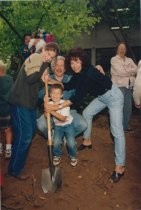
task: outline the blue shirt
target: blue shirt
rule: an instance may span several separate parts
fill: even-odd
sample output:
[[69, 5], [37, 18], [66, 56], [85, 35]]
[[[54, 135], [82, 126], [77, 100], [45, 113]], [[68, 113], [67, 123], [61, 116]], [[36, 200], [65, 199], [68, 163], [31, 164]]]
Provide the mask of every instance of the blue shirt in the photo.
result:
[[[64, 90], [63, 93], [63, 98], [64, 100], [68, 100], [69, 98], [75, 94], [75, 90], [73, 89], [72, 89], [68, 91]], [[64, 74], [63, 80], [60, 82], [65, 83], [69, 82], [72, 76], [73, 75]], [[45, 95], [45, 88], [44, 88], [40, 90], [39, 93], [39, 99], [43, 99]], [[55, 80], [58, 80], [56, 79], [54, 74], [51, 74], [50, 77]]]

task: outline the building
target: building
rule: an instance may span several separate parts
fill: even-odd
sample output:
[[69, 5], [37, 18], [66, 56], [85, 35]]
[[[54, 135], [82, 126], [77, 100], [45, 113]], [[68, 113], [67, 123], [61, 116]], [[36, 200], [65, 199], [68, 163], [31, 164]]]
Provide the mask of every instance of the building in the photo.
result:
[[[80, 46], [86, 50], [89, 55], [92, 64], [101, 64], [106, 72], [109, 72], [110, 68], [110, 61], [111, 57], [115, 55], [115, 50], [117, 43], [117, 42], [112, 32], [108, 27], [109, 26], [104, 25], [100, 24], [102, 25], [98, 25], [92, 30], [90, 36], [86, 33], [81, 36], [77, 39], [76, 40], [74, 45], [75, 47]], [[130, 45], [134, 53], [135, 58], [137, 63], [141, 58], [141, 30], [139, 25], [138, 25], [131, 29], [124, 29], [127, 35], [127, 38]], [[124, 41], [123, 38], [120, 33], [120, 30], [116, 29], [118, 30], [114, 30], [114, 32], [120, 41]], [[131, 53], [127, 53], [129, 57], [132, 57]]]

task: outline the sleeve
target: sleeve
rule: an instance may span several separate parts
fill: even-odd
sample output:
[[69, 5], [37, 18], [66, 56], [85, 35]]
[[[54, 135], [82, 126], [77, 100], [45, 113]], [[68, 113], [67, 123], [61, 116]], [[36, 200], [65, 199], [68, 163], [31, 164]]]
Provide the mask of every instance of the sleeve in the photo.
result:
[[111, 57], [111, 75], [124, 77], [128, 77], [132, 76], [132, 74], [136, 72], [136, 68], [137, 68], [133, 61], [131, 61], [133, 60], [128, 58], [129, 60], [128, 65], [126, 65], [122, 64], [122, 63], [117, 57], [113, 57], [112, 59]]
[[27, 76], [27, 81], [29, 84], [33, 84], [40, 80], [41, 77], [44, 71], [48, 68], [49, 64], [50, 63], [44, 63], [46, 62], [42, 63], [42, 64], [39, 71], [37, 72], [35, 72]]
[[133, 92], [133, 96], [135, 104], [137, 105], [141, 104], [141, 65], [140, 68], [138, 71], [138, 72], [135, 82]]

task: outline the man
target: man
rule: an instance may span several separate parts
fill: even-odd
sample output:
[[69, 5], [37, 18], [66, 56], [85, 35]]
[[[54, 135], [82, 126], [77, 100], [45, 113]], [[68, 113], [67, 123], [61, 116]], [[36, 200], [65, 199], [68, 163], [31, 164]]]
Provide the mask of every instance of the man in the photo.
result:
[[[53, 72], [54, 73], [49, 76], [53, 79], [60, 82], [66, 83], [70, 80], [72, 76], [67, 74], [65, 74], [65, 64], [64, 66], [65, 58], [62, 56], [57, 56], [51, 63], [51, 68]], [[87, 124], [84, 118], [74, 109], [73, 108], [70, 112], [73, 118], [73, 124], [75, 131], [75, 136], [79, 135], [81, 133], [87, 128]], [[47, 138], [47, 130], [46, 119], [43, 113], [37, 120], [37, 125], [38, 129], [45, 138]], [[68, 91], [64, 91], [63, 94], [63, 99], [67, 100], [73, 95], [74, 95], [75, 90], [72, 90]], [[43, 88], [40, 93], [40, 98], [44, 96], [45, 95], [45, 91]]]

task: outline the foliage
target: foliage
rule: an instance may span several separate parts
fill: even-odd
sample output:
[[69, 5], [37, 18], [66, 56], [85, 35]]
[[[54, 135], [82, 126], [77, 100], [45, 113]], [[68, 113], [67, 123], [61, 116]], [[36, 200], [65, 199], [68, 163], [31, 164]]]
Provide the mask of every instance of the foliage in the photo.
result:
[[0, 41], [1, 39], [0, 48], [0, 57], [8, 59], [12, 54], [18, 54], [22, 40], [23, 35], [28, 32], [32, 33], [37, 30], [38, 27], [44, 29], [49, 32], [52, 32], [55, 36], [57, 41], [63, 50], [64, 50], [73, 45], [74, 38], [79, 35], [84, 31], [90, 31], [91, 27], [95, 25], [95, 23], [99, 21], [99, 18], [95, 16], [91, 17], [91, 8], [87, 8], [88, 0], [68, 0], [64, 1], [60, 0], [41, 0], [39, 1], [6, 1], [0, 2], [0, 16], [3, 15], [14, 28], [18, 33], [17, 35], [6, 22], [2, 17], [0, 20]]
[[127, 8], [130, 10], [124, 10], [119, 12], [119, 16], [122, 24], [124, 27], [125, 25], [130, 27], [131, 28], [136, 24], [138, 23], [139, 25], [140, 21], [140, 1], [138, 0], [104, 0], [106, 1], [100, 0], [90, 0], [90, 5], [93, 9], [94, 14], [95, 13], [99, 13], [101, 17], [101, 21], [107, 22], [109, 25], [114, 26], [118, 26], [117, 18], [115, 14], [115, 9], [120, 9]]

